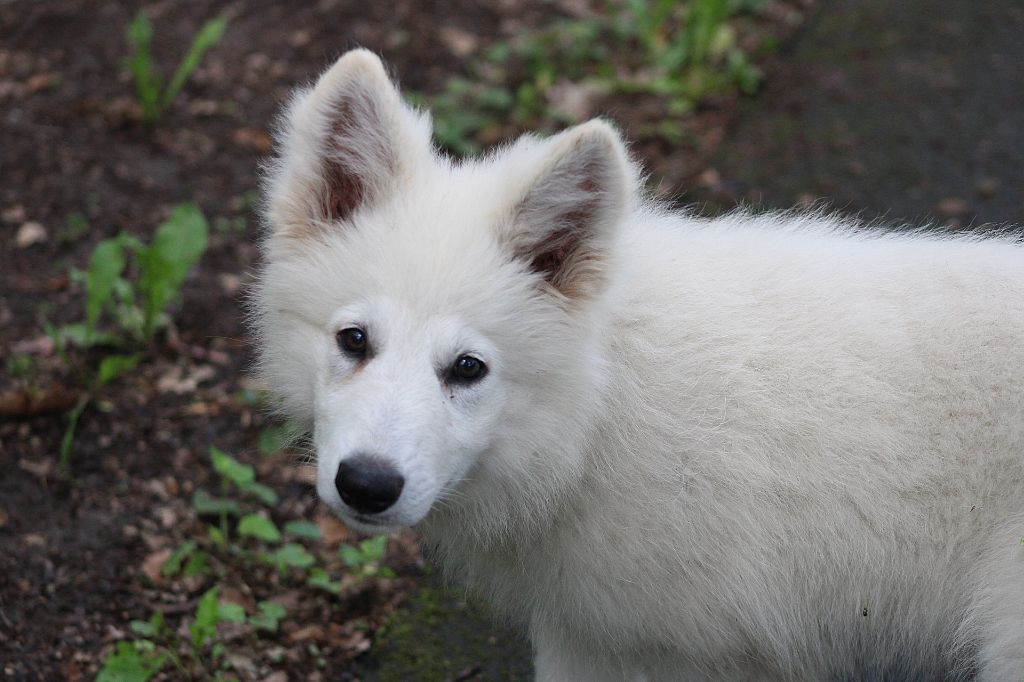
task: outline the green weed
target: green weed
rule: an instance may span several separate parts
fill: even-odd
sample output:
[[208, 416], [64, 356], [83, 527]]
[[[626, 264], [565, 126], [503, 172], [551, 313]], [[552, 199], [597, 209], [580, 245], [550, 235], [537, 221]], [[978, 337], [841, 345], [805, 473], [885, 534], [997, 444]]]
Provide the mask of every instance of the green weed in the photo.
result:
[[[217, 581], [264, 564], [277, 571], [282, 581], [298, 582], [338, 597], [348, 587], [369, 578], [394, 577], [393, 572], [383, 564], [388, 538], [383, 536], [366, 539], [356, 545], [341, 547], [336, 558], [312, 544], [323, 540], [319, 526], [306, 520], [291, 520], [279, 526], [272, 518], [273, 507], [280, 501], [276, 492], [257, 481], [255, 469], [214, 446], [210, 447], [210, 463], [218, 479], [218, 497], [197, 488], [192, 503], [199, 517], [214, 517], [218, 522], [207, 527], [207, 536], [187, 539], [168, 556], [160, 571], [164, 579], [198, 577]], [[98, 681], [135, 680], [144, 681], [172, 665], [182, 679], [217, 679], [224, 667], [230, 641], [218, 641], [218, 627], [226, 622], [244, 624], [253, 632], [275, 633], [288, 612], [274, 601], [258, 601], [251, 613], [241, 606], [218, 600], [219, 586], [215, 584], [204, 592], [191, 619], [170, 629], [159, 610], [147, 621], [132, 621], [129, 626], [137, 639], [119, 642], [106, 659]], [[332, 579], [330, 568], [337, 569], [342, 562], [347, 575], [340, 580]]]
[[[165, 308], [178, 296], [188, 273], [204, 252], [208, 243], [209, 227], [201, 211], [195, 204], [185, 203], [177, 206], [166, 220], [158, 226], [149, 246], [130, 234], [124, 233], [101, 242], [93, 249], [87, 271], [72, 271], [72, 278], [83, 283], [86, 289], [85, 318], [82, 322], [64, 326], [58, 330], [59, 341], [82, 347], [142, 345], [149, 342], [157, 331], [169, 321]], [[113, 324], [111, 328], [101, 329], [100, 323], [105, 314]], [[134, 267], [129, 268], [129, 257]]]
[[457, 155], [471, 154], [513, 132], [509, 127], [548, 130], [573, 122], [572, 114], [554, 105], [549, 97], [553, 86], [568, 82], [594, 96], [604, 99], [643, 93], [663, 99], [667, 125], [651, 125], [649, 131], [678, 143], [678, 117], [686, 115], [710, 95], [727, 91], [754, 92], [760, 81], [761, 73], [740, 46], [737, 27], [738, 19], [759, 12], [762, 0], [606, 0], [605, 11], [595, 18], [563, 20], [507, 42], [496, 43], [469, 64], [470, 78], [452, 77], [436, 96], [411, 95], [414, 104], [429, 106], [434, 116], [435, 134], [442, 145]]
[[30, 375], [35, 367], [35, 360], [30, 354], [14, 354], [9, 357], [6, 362], [6, 370], [9, 375], [16, 379], [25, 379]]
[[184, 637], [182, 628], [170, 629], [162, 612], [155, 610], [148, 621], [135, 620], [130, 622], [130, 628], [140, 639], [119, 642], [105, 660], [96, 682], [145, 682], [171, 662], [181, 678], [195, 679], [200, 675], [205, 679], [224, 680], [220, 664], [226, 653], [226, 645], [216, 641], [219, 626], [223, 623], [247, 623], [255, 629], [276, 629], [277, 623], [287, 613], [281, 605], [270, 602], [257, 603], [258, 613], [249, 616], [241, 605], [218, 600], [219, 587], [213, 586], [202, 595]]
[[387, 567], [380, 564], [386, 549], [388, 536], [377, 536], [362, 541], [357, 545], [342, 545], [339, 550], [339, 555], [347, 566], [359, 577], [394, 577], [394, 573]]
[[[205, 218], [197, 205], [186, 203], [176, 207], [168, 218], [158, 226], [148, 246], [134, 236], [123, 233], [99, 243], [92, 252], [87, 271], [72, 270], [72, 278], [85, 286], [84, 320], [58, 328], [45, 325], [58, 351], [67, 360], [65, 346], [70, 345], [86, 348], [101, 346], [118, 348], [129, 352], [104, 355], [86, 381], [86, 392], [68, 415], [68, 422], [59, 451], [59, 469], [65, 477], [69, 474], [71, 450], [79, 418], [99, 389], [135, 366], [141, 359], [140, 351], [169, 320], [166, 310], [177, 297], [188, 273], [206, 249], [209, 229]], [[110, 323], [100, 326], [105, 319]]]
[[154, 124], [170, 104], [199, 64], [205, 52], [219, 41], [227, 27], [227, 18], [219, 17], [207, 21], [195, 36], [188, 50], [165, 87], [162, 77], [154, 65], [151, 48], [153, 33], [152, 25], [144, 13], [140, 11], [127, 27], [127, 39], [131, 48], [131, 54], [127, 60], [127, 65], [133, 76], [137, 98], [142, 109], [142, 119], [147, 124]]

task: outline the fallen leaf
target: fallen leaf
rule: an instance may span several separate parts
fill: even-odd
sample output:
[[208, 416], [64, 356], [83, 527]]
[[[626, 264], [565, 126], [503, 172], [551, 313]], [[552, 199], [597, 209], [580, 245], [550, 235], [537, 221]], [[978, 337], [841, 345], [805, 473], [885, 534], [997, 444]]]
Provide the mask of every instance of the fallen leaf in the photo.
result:
[[44, 73], [33, 74], [26, 82], [26, 91], [31, 94], [50, 87], [57, 81], [56, 75], [52, 73]]
[[260, 682], [288, 682], [288, 676], [286, 672], [282, 671], [277, 671], [261, 679]]
[[308, 625], [297, 630], [289, 634], [288, 639], [294, 643], [305, 641], [313, 639], [318, 640], [323, 638], [324, 634], [324, 628], [318, 625]]
[[216, 370], [212, 365], [198, 365], [191, 367], [187, 372], [185, 369], [176, 367], [172, 369], [157, 380], [156, 386], [159, 391], [165, 393], [185, 394], [194, 392], [201, 383], [214, 377]]
[[165, 580], [161, 572], [164, 565], [172, 554], [171, 548], [162, 548], [148, 555], [143, 561], [141, 569], [143, 573], [152, 583], [157, 584], [163, 583]]
[[43, 548], [47, 545], [45, 539], [41, 534], [33, 533], [29, 533], [22, 536], [24, 543], [30, 546]]
[[17, 388], [0, 393], [0, 415], [11, 416], [26, 416], [57, 412], [65, 412], [71, 409], [77, 402], [80, 394], [55, 382], [45, 388], [30, 387], [24, 388]]
[[955, 197], [949, 197], [939, 202], [936, 208], [938, 213], [945, 217], [961, 217], [969, 213], [970, 209], [968, 202], [961, 198]]
[[18, 230], [15, 237], [15, 243], [18, 248], [25, 249], [36, 244], [45, 242], [48, 237], [47, 231], [43, 225], [34, 221], [30, 221], [22, 224]]
[[975, 187], [976, 192], [982, 197], [989, 198], [996, 194], [1000, 184], [997, 178], [988, 177], [980, 179], [976, 184]]
[[26, 220], [27, 215], [25, 209], [22, 205], [14, 205], [0, 210], [0, 217], [4, 222], [13, 223], [20, 223]]
[[351, 536], [350, 530], [335, 517], [328, 513], [320, 512], [315, 518], [315, 522], [321, 531], [322, 541], [327, 549], [332, 550], [340, 544], [349, 540]]
[[460, 29], [449, 27], [445, 27], [438, 30], [437, 34], [441, 41], [453, 55], [459, 58], [465, 58], [475, 52], [478, 46], [478, 39], [472, 34], [466, 31]]
[[51, 473], [53, 466], [53, 460], [47, 459], [35, 461], [22, 458], [18, 460], [19, 467], [28, 472], [40, 478], [47, 478]]
[[268, 153], [272, 148], [272, 141], [268, 134], [261, 129], [255, 128], [238, 128], [232, 134], [232, 140], [240, 146], [252, 149], [262, 154]]

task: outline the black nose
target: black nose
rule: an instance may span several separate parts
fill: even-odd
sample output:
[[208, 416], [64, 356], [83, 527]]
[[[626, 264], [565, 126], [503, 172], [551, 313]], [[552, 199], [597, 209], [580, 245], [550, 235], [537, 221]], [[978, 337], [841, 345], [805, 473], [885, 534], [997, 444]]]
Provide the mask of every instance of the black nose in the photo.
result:
[[335, 481], [336, 487], [343, 501], [350, 507], [360, 513], [371, 514], [382, 512], [390, 507], [398, 500], [404, 485], [404, 479], [392, 465], [380, 458], [370, 455], [359, 454], [340, 463]]

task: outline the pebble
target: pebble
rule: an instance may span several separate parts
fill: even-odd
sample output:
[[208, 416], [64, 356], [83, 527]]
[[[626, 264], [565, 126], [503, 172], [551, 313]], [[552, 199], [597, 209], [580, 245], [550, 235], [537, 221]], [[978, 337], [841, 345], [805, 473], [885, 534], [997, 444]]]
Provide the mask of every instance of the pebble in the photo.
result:
[[18, 230], [15, 237], [15, 243], [18, 248], [25, 249], [35, 244], [45, 242], [48, 237], [47, 231], [43, 225], [34, 221], [30, 221], [22, 224]]

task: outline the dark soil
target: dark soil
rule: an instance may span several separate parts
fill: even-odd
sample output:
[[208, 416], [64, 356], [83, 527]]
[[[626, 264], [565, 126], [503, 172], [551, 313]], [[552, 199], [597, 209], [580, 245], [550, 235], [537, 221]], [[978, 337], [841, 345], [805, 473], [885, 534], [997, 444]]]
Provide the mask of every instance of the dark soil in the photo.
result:
[[1024, 60], [1024, 6], [1014, 0], [971, 2], [912, 0], [832, 0], [784, 51], [760, 97], [745, 102], [735, 126], [686, 200], [710, 202], [711, 209], [741, 202], [765, 207], [786, 208], [823, 199], [839, 210], [890, 223], [931, 223], [962, 229], [986, 223], [1024, 223], [1024, 125], [1024, 82], [1019, 69]]
[[[206, 531], [188, 501], [195, 488], [216, 486], [206, 453], [211, 444], [257, 465], [259, 478], [283, 495], [275, 519], [316, 518], [335, 544], [353, 539], [318, 509], [304, 469], [287, 454], [265, 456], [255, 451], [264, 411], [245, 396], [251, 351], [243, 320], [243, 292], [258, 261], [252, 199], [275, 115], [295, 84], [307, 82], [344, 49], [362, 44], [381, 53], [407, 88], [434, 93], [464, 62], [438, 34], [456, 28], [484, 45], [573, 10], [580, 3], [454, 2], [354, 3], [342, 0], [287, 4], [268, 0], [124, 2], [40, 0], [0, 6], [0, 360], [27, 354], [33, 364], [27, 379], [0, 366], [0, 671], [11, 680], [93, 679], [112, 643], [131, 636], [127, 624], [160, 608], [169, 618], [191, 613], [208, 582], [164, 580], [154, 568], [184, 539]], [[1024, 104], [1018, 65], [1024, 62], [1024, 16], [1014, 0], [979, 3], [865, 0], [833, 0], [773, 64], [763, 96], [740, 107], [728, 98], [699, 113], [700, 139], [679, 149], [648, 139], [635, 148], [665, 181], [659, 192], [723, 207], [742, 200], [782, 207], [823, 197], [848, 210], [900, 218], [930, 216], [955, 225], [1024, 219], [1024, 142], [1019, 121]], [[241, 603], [270, 597], [288, 605], [289, 616], [278, 634], [241, 637], [232, 643], [234, 673], [244, 679], [412, 679], [433, 662], [402, 647], [447, 627], [441, 612], [468, 619], [475, 610], [446, 595], [422, 591], [396, 620], [395, 606], [422, 581], [423, 566], [410, 534], [392, 539], [386, 561], [398, 577], [366, 580], [333, 599], [260, 567], [220, 577]], [[95, 243], [123, 231], [148, 239], [156, 225], [181, 201], [197, 201], [214, 227], [209, 251], [188, 281], [172, 328], [158, 336], [139, 368], [102, 390], [82, 418], [75, 441], [70, 482], [56, 474], [56, 457], [66, 417], [96, 356], [74, 352], [65, 364], [43, 334], [43, 320], [58, 325], [82, 319], [82, 288], [68, 277], [69, 267], [83, 268]], [[224, 12], [230, 28], [155, 128], [142, 126], [123, 64], [125, 25], [143, 4], [154, 24], [155, 60], [170, 70], [203, 20]], [[499, 628], [483, 630], [477, 614], [468, 628], [434, 643], [465, 642], [483, 654], [443, 656], [435, 679], [521, 679], [527, 669], [523, 642]], [[644, 128], [646, 110], [618, 105], [610, 112], [627, 132]], [[17, 243], [27, 223], [38, 223], [46, 234], [30, 246]], [[368, 657], [365, 653], [381, 625], [384, 633]], [[276, 664], [260, 653], [277, 647]], [[88, 229], [75, 229], [76, 215], [84, 216]], [[406, 616], [422, 630], [400, 626]]]

